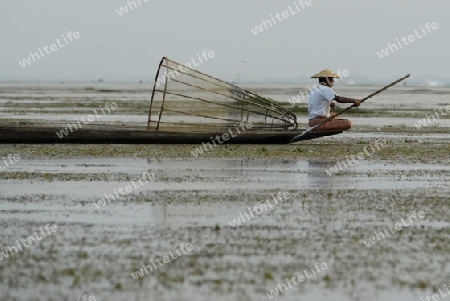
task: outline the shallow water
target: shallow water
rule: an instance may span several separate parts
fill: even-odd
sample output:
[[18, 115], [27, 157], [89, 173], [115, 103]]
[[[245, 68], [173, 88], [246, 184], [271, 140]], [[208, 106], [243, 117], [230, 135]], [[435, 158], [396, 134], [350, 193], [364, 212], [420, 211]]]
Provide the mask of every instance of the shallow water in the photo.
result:
[[[376, 163], [364, 160], [353, 162], [346, 159], [321, 161], [317, 160], [305, 160], [215, 159], [185, 159], [181, 160], [165, 159], [132, 159], [79, 158], [75, 159], [64, 159], [57, 163], [52, 159], [44, 159], [38, 160], [28, 159], [8, 167], [8, 173], [18, 173], [18, 177], [23, 174], [44, 174], [49, 178], [50, 182], [35, 181], [32, 176], [28, 179], [19, 181], [6, 179], [2, 184], [2, 195], [10, 197], [24, 195], [20, 188], [23, 184], [27, 186], [26, 192], [30, 194], [43, 194], [47, 192], [70, 195], [75, 198], [100, 197], [122, 183], [110, 175], [121, 175], [122, 179], [127, 178], [136, 182], [143, 173], [155, 173], [156, 183], [151, 182], [135, 190], [148, 192], [161, 191], [188, 191], [192, 190], [213, 191], [231, 189], [251, 190], [270, 189], [339, 189], [347, 183], [358, 182], [357, 186], [351, 189], [396, 189], [442, 187], [449, 187], [450, 165], [442, 166], [435, 164]], [[326, 171], [338, 165], [342, 164], [338, 174], [329, 176]], [[65, 175], [69, 170], [75, 179]]]
[[[9, 282], [13, 274], [18, 280], [7, 291], [8, 296], [17, 296], [22, 299], [33, 294], [25, 289], [29, 280], [37, 281], [41, 273], [46, 280], [35, 288], [42, 294], [64, 299], [89, 292], [107, 300], [123, 300], [128, 297], [137, 300], [187, 300], [193, 296], [199, 300], [266, 299], [265, 292], [275, 287], [289, 275], [297, 275], [316, 261], [327, 262], [330, 268], [319, 278], [314, 278], [285, 292], [282, 300], [297, 300], [299, 294], [319, 300], [380, 300], [377, 292], [399, 300], [410, 300], [431, 291], [433, 272], [422, 272], [426, 278], [407, 277], [411, 268], [417, 273], [428, 260], [425, 251], [417, 252], [415, 240], [440, 240], [449, 229], [448, 206], [442, 206], [449, 190], [449, 165], [391, 163], [370, 160], [354, 166], [338, 175], [328, 176], [325, 171], [336, 161], [311, 160], [207, 159], [166, 159], [88, 158], [25, 159], [7, 169], [10, 179], [1, 181], [1, 203], [0, 220], [10, 225], [23, 225], [4, 233], [2, 245], [11, 245], [16, 239], [27, 236], [39, 226], [50, 223], [59, 225], [62, 235], [45, 238], [36, 248], [29, 248], [26, 253], [14, 255], [5, 262], [0, 277]], [[372, 229], [398, 222], [413, 210], [422, 210], [427, 213], [427, 219], [418, 221], [404, 233], [382, 241], [369, 249], [360, 240], [372, 235]], [[195, 247], [193, 252], [136, 281], [130, 276], [150, 257], [167, 254], [175, 246], [188, 241]], [[143, 172], [153, 172], [157, 179], [98, 210], [93, 204], [103, 196], [139, 177]], [[248, 212], [248, 208], [266, 203], [279, 191], [290, 191], [291, 198], [236, 228], [230, 227], [229, 222]], [[384, 262], [387, 257], [403, 274], [392, 274]], [[19, 261], [28, 276], [9, 273]], [[70, 285], [74, 279], [66, 274], [69, 269], [79, 276], [78, 285]], [[428, 284], [420, 291], [415, 288], [418, 278]], [[400, 257], [390, 253], [392, 248], [403, 250]], [[41, 264], [34, 266], [32, 258], [39, 258]], [[127, 181], [117, 181], [117, 176], [126, 177]], [[118, 263], [105, 265], [105, 259]], [[395, 280], [382, 282], [389, 275]], [[439, 206], [441, 214], [433, 213]], [[112, 289], [119, 283], [121, 290]], [[49, 264], [50, 257], [57, 264]], [[203, 283], [198, 291], [196, 283]], [[376, 281], [366, 275], [375, 275]]]
[[[418, 300], [434, 293], [449, 282], [450, 190], [449, 144], [446, 131], [449, 119], [442, 119], [440, 131], [409, 131], [417, 119], [405, 117], [383, 117], [367, 118], [351, 116], [355, 129], [342, 135], [289, 145], [261, 146], [222, 146], [198, 158], [191, 157], [192, 145], [157, 145], [135, 146], [107, 145], [0, 145], [0, 158], [14, 152], [21, 155], [21, 161], [0, 171], [0, 219], [4, 228], [0, 237], [0, 253], [47, 224], [57, 224], [59, 231], [20, 252], [0, 261], [0, 294], [4, 300], [76, 300], [86, 294], [95, 295], [98, 300], [269, 300], [266, 293], [292, 276], [299, 275], [317, 262], [327, 262], [328, 269], [285, 292], [274, 300]], [[27, 87], [13, 84], [0, 84], [0, 98], [29, 105], [32, 98], [47, 104], [46, 96], [61, 100], [80, 99], [102, 101], [123, 97], [145, 102], [145, 86], [121, 84], [65, 85], [57, 84]], [[391, 108], [394, 99], [399, 109], [429, 109], [447, 103], [448, 88], [424, 89], [400, 87], [366, 104], [369, 110]], [[165, 256], [183, 243], [191, 243], [194, 250], [135, 281], [131, 274], [158, 256]], [[328, 170], [373, 142], [375, 138], [388, 140], [387, 148], [329, 177]], [[414, 211], [424, 211], [425, 217], [367, 248], [363, 241], [406, 218]], [[93, 204], [143, 177], [143, 173], [155, 173], [155, 179], [98, 208]], [[78, 117], [83, 113], [69, 113], [54, 115], [25, 112], [15, 115], [18, 119], [49, 119], [63, 123]], [[131, 111], [105, 117], [106, 122], [146, 122], [145, 112]], [[232, 221], [249, 214], [249, 208], [269, 203], [274, 206], [233, 228]], [[295, 88], [273, 86], [261, 91], [269, 95], [293, 95]], [[344, 87], [342, 93], [362, 95], [372, 91], [374, 87]], [[289, 192], [290, 197], [275, 204], [273, 197], [279, 192]]]

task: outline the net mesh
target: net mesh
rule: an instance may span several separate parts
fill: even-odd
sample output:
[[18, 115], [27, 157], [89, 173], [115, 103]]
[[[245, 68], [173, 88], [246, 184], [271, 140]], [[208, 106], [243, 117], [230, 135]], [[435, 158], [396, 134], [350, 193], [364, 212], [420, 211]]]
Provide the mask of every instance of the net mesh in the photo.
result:
[[223, 130], [244, 123], [252, 123], [252, 130], [295, 130], [297, 126], [296, 115], [273, 101], [229, 83], [190, 68], [165, 57], [161, 61], [155, 79], [154, 88], [152, 94], [148, 122], [148, 129], [155, 131], [176, 131], [205, 132]]

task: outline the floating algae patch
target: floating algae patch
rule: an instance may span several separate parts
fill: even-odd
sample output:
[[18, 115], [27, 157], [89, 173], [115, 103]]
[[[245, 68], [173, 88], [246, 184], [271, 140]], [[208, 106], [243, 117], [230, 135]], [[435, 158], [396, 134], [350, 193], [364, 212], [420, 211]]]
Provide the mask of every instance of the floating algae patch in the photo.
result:
[[[356, 155], [363, 150], [365, 145], [373, 144], [376, 139], [382, 139], [387, 141], [387, 146], [379, 151], [374, 152], [370, 158], [384, 160], [389, 159], [398, 160], [398, 162], [413, 162], [434, 163], [449, 160], [447, 155], [450, 151], [450, 144], [444, 135], [403, 135], [387, 134], [380, 137], [375, 135], [371, 138], [357, 138], [361, 135], [349, 133], [339, 138], [323, 138], [312, 141], [305, 141], [297, 144], [285, 145], [219, 145], [211, 150], [203, 153], [201, 158], [260, 158], [275, 159], [279, 158], [302, 159], [343, 159], [348, 155]], [[193, 154], [196, 148], [202, 145], [120, 145], [116, 144], [100, 145], [0, 145], [0, 154], [18, 153], [23, 158], [50, 158], [59, 164], [63, 158], [80, 157], [86, 158], [93, 157], [151, 158], [172, 158], [195, 159]]]

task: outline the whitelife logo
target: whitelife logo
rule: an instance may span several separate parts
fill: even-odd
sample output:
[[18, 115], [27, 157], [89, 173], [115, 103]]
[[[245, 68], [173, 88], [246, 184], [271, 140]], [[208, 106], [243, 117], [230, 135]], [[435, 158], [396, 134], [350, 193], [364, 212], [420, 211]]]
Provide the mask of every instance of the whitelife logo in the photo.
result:
[[[376, 139], [374, 143], [364, 147], [364, 152], [360, 152], [356, 155], [345, 156], [346, 160], [341, 161], [332, 167], [326, 170], [327, 176], [331, 176], [352, 166], [357, 164], [361, 161], [373, 155], [376, 151], [380, 151], [386, 147], [388, 143], [386, 140], [380, 140]], [[371, 153], [368, 148], [368, 147], [370, 147]]]
[[441, 299], [447, 297], [445, 296], [449, 296], [450, 292], [449, 287], [446, 286], [448, 285], [444, 285], [446, 290], [448, 294], [445, 294], [440, 287], [439, 291], [438, 289], [439, 294], [433, 294], [432, 296], [428, 296], [428, 295], [424, 298], [420, 297], [420, 301], [438, 301]]
[[[28, 247], [33, 244], [41, 240], [47, 236], [41, 226], [40, 228], [40, 232], [42, 235], [42, 237], [39, 237], [38, 233], [34, 232], [34, 238], [33, 236], [27, 237], [29, 238], [25, 240], [21, 238], [21, 242], [20, 242], [16, 240], [17, 247], [15, 246], [8, 246], [8, 247], [4, 252], [0, 252], [0, 260], [1, 262], [4, 258], [8, 258], [11, 254], [11, 256], [14, 254], [19, 252], [19, 250], [22, 251], [22, 245], [27, 248]], [[55, 224], [51, 226], [47, 225], [46, 224], [45, 229], [49, 235], [56, 232], [59, 228]], [[9, 250], [9, 254], [8, 256], [8, 252]], [[14, 253], [13, 252], [14, 249]]]
[[237, 218], [232, 220], [228, 222], [230, 226], [234, 228], [241, 225], [243, 223], [250, 220], [255, 217], [254, 212], [258, 215], [262, 214], [264, 212], [274, 207], [280, 203], [282, 203], [290, 198], [290, 196], [289, 192], [284, 192], [283, 194], [280, 190], [277, 195], [278, 196], [273, 196], [273, 204], [270, 203], [270, 198], [266, 199], [267, 206], [266, 204], [262, 204], [258, 206], [254, 206], [253, 208], [248, 208], [248, 213], [250, 214], [244, 213], [240, 213], [240, 214]]
[[[137, 0], [135, 1], [127, 1], [127, 5], [123, 6], [116, 10], [116, 11], [119, 16], [123, 16], [123, 15], [128, 13], [129, 12], [128, 7], [130, 8], [130, 12], [131, 11], [135, 8], [138, 8], [136, 1], [139, 3], [139, 7], [143, 5], [142, 2], [146, 3], [150, 1], [151, 0]], [[132, 5], [134, 5], [134, 8], [133, 7]]]
[[431, 125], [439, 119], [442, 117], [440, 116], [445, 116], [448, 114], [450, 114], [450, 105], [448, 106], [446, 106], [445, 109], [446, 113], [444, 112], [444, 108], [440, 107], [439, 109], [435, 109], [432, 115], [426, 115], [426, 117], [416, 122], [415, 125], [417, 129], [421, 129], [422, 127], [426, 127]]
[[[408, 227], [412, 225], [415, 220], [416, 222], [419, 218], [421, 219], [425, 218], [425, 215], [423, 211], [418, 211], [420, 212], [413, 211], [412, 213], [407, 215], [408, 218], [410, 222], [410, 224], [406, 223], [403, 217], [401, 220], [402, 224], [398, 223], [392, 226], [388, 226], [389, 229], [391, 234], [393, 234], [397, 231], [401, 231], [403, 227]], [[378, 232], [374, 231], [374, 235], [366, 240], [363, 240], [363, 242], [368, 248], [385, 238], [390, 237], [389, 232], [386, 228], [387, 227], [383, 227], [384, 229], [384, 233], [382, 232]], [[414, 221], [411, 219], [414, 218]]]
[[[397, 44], [392, 44], [388, 43], [387, 47], [376, 53], [381, 59], [391, 54], [400, 49], [404, 46], [406, 46], [415, 41], [420, 39], [433, 31], [430, 30], [436, 30], [439, 28], [438, 23], [434, 22], [430, 24], [428, 21], [425, 25], [425, 29], [421, 26], [420, 26], [423, 36], [416, 30], [414, 30], [414, 34], [411, 34], [406, 37], [402, 36], [402, 37], [399, 41], [398, 37], [397, 40], [396, 38]], [[401, 42], [403, 42], [403, 45], [402, 44]]]
[[125, 197], [128, 194], [139, 188], [144, 186], [144, 185], [149, 183], [149, 181], [154, 181], [156, 177], [157, 176], [153, 173], [147, 174], [149, 173], [143, 173], [142, 178], [145, 182], [144, 184], [139, 178], [138, 180], [140, 184], [141, 185], [137, 185], [133, 179], [130, 184], [126, 185], [124, 189], [120, 186], [117, 192], [116, 189], [113, 189], [115, 195], [111, 194], [105, 194], [104, 197], [96, 202], [94, 202], [94, 206], [98, 209], [100, 209], [108, 204], [112, 202], [118, 202], [121, 197]]
[[0, 162], [0, 171], [7, 168], [12, 165], [16, 164], [21, 159], [19, 154], [10, 154], [6, 157], [8, 158], [2, 157], [3, 163], [4, 161], [4, 167]]
[[197, 58], [196, 60], [193, 56], [190, 61], [190, 62], [183, 64], [185, 65], [180, 65], [176, 68], [173, 70], [169, 72], [168, 73], [166, 68], [164, 75], [163, 73], [157, 80], [156, 83], [156, 87], [160, 87], [161, 85], [166, 83], [166, 80], [169, 81], [175, 78], [181, 74], [187, 74], [189, 69], [193, 70], [192, 67], [197, 67], [211, 59], [215, 57], [215, 53], [212, 49], [208, 51], [204, 49], [201, 55], [197, 53]]
[[[327, 270], [329, 268], [328, 267], [327, 263], [323, 262], [322, 263], [316, 262], [313, 269], [313, 267], [309, 265], [312, 275], [308, 274], [307, 270], [303, 270], [304, 274], [301, 274], [296, 277], [297, 276], [292, 276], [290, 279], [286, 278], [287, 285], [283, 283], [278, 283], [277, 287], [274, 287], [276, 288], [267, 292], [266, 293], [270, 300], [271, 299], [278, 295], [283, 293], [291, 288], [292, 288], [291, 281], [292, 281], [294, 285], [298, 285], [306, 280], [311, 278], [317, 274], [319, 274], [323, 271]], [[289, 288], [287, 286], [288, 284]]]
[[[317, 87], [319, 87], [319, 84], [313, 84], [312, 86], [308, 85], [308, 90], [304, 91], [299, 91], [299, 93], [288, 100], [288, 102], [292, 105], [294, 105], [300, 103], [309, 98], [309, 96], [315, 89], [318, 93], [318, 91]], [[343, 70], [339, 69], [337, 72], [341, 79], [338, 78], [334, 79], [335, 84], [336, 83], [351, 75], [348, 69]]]
[[97, 120], [98, 120], [104, 116], [108, 113], [110, 113], [118, 108], [118, 107], [117, 103], [113, 102], [111, 103], [107, 102], [103, 108], [100, 106], [103, 115], [99, 115], [97, 114], [97, 110], [93, 110], [95, 116], [91, 114], [86, 117], [88, 118], [82, 117], [81, 117], [79, 121], [77, 117], [76, 119], [77, 123], [75, 124], [68, 123], [66, 127], [58, 132], [56, 132], [56, 135], [61, 139], [67, 136], [74, 131], [75, 131], [82, 128], [80, 121], [85, 125], [87, 125]]
[[268, 29], [268, 28], [278, 24], [275, 18], [280, 22], [281, 22], [287, 19], [292, 16], [297, 14], [308, 7], [312, 5], [312, 0], [299, 0], [298, 2], [294, 2], [295, 8], [294, 10], [291, 6], [288, 6], [288, 11], [283, 11], [281, 14], [276, 12], [275, 17], [272, 15], [270, 15], [270, 20], [262, 20], [262, 22], [258, 25], [253, 28], [250, 29], [253, 34], [256, 35], [263, 32], [263, 31]]
[[[174, 255], [171, 250], [170, 252], [169, 250], [170, 259], [168, 255], [162, 257], [157, 257], [155, 260], [158, 264], [159, 267], [161, 267], [168, 263], [180, 257], [188, 252], [192, 251], [193, 250], [193, 246], [187, 242], [186, 246], [183, 242], [180, 246], [175, 249], [178, 255], [178, 256]], [[142, 277], [146, 274], [149, 274], [149, 269], [151, 273], [152, 272], [158, 269], [158, 268], [153, 260], [149, 260], [151, 261], [151, 265], [146, 265], [144, 264], [141, 269], [133, 273], [131, 273], [131, 276], [136, 280]], [[180, 248], [183, 254], [180, 253], [179, 250]]]
[[[241, 121], [239, 125], [235, 127], [236, 132], [234, 136], [234, 134], [231, 128], [228, 129], [228, 133], [224, 133], [220, 136], [216, 134], [216, 138], [210, 137], [212, 144], [208, 142], [207, 143], [203, 142], [201, 146], [197, 147], [194, 151], [190, 151], [192, 155], [197, 158], [200, 155], [202, 155], [208, 151], [213, 149], [217, 147], [216, 141], [217, 141], [219, 145], [220, 145], [233, 138], [240, 134], [245, 132], [247, 130], [252, 128], [253, 124], [250, 122]], [[219, 139], [222, 138], [223, 140]], [[230, 135], [227, 134], [229, 133]]]
[[42, 50], [39, 46], [38, 48], [38, 52], [40, 53], [36, 53], [30, 52], [30, 56], [29, 56], [21, 61], [18, 62], [21, 67], [24, 68], [37, 60], [39, 60], [44, 57], [44, 55], [43, 51], [48, 55], [64, 47], [69, 44], [68, 39], [72, 42], [75, 40], [79, 39], [81, 37], [79, 32], [77, 31], [73, 32], [73, 34], [70, 30], [66, 35], [63, 34], [62, 36], [65, 44], [61, 43], [62, 42], [58, 39], [60, 38], [56, 39], [57, 44], [52, 44], [49, 46], [45, 45]]

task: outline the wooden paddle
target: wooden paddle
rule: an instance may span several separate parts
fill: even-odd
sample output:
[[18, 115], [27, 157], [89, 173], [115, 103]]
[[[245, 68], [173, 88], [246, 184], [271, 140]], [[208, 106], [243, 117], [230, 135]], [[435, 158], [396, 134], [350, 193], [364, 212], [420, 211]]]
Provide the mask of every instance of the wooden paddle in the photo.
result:
[[[348, 111], [354, 107], [356, 106], [354, 104], [350, 106], [331, 116], [324, 120], [318, 124], [304, 131], [300, 134], [292, 138], [290, 142], [291, 142], [301, 137], [322, 125], [340, 115]], [[364, 98], [360, 101], [362, 103], [367, 100], [400, 82], [410, 77], [410, 74], [407, 75], [378, 90]]]

